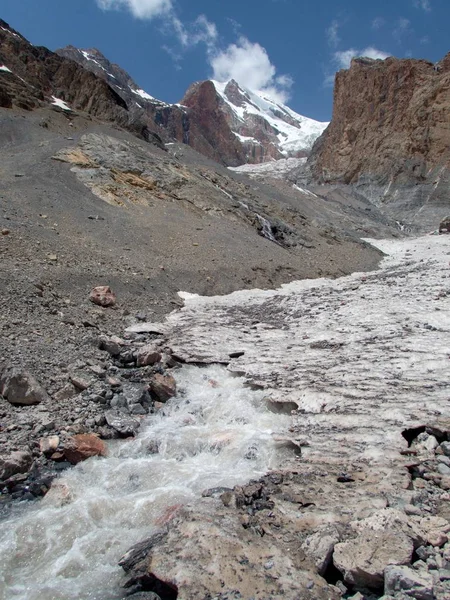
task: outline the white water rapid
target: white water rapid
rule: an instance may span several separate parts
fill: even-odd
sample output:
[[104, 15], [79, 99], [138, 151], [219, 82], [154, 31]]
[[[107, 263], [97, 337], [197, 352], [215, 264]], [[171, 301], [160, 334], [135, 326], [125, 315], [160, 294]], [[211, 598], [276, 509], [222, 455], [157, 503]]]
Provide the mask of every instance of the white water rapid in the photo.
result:
[[31, 505], [25, 503], [16, 507], [15, 513], [0, 524], [0, 599], [5, 600], [110, 600], [122, 598], [125, 594], [120, 588], [122, 571], [117, 565], [119, 559], [132, 545], [148, 536], [157, 526], [157, 520], [175, 505], [194, 500], [207, 488], [218, 486], [232, 486], [263, 475], [282, 457], [272, 436], [287, 429], [290, 420], [288, 416], [271, 413], [266, 409], [263, 392], [245, 387], [243, 379], [232, 375], [224, 367], [214, 366], [203, 368], [187, 366], [175, 373], [179, 390], [178, 396], [168, 403], [161, 414], [149, 417], [139, 436], [131, 441], [110, 443], [110, 455], [104, 459], [90, 459], [65, 473], [42, 501]]

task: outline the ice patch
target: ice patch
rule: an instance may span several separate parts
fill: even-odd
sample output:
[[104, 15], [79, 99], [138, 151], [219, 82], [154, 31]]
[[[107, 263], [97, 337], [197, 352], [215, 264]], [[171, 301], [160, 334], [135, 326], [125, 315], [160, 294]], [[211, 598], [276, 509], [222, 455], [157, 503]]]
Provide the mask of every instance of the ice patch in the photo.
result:
[[68, 106], [66, 102], [54, 96], [52, 96], [53, 101], [51, 104], [57, 107], [67, 111], [72, 111], [72, 109]]
[[309, 190], [306, 189], [294, 184], [293, 187], [295, 189], [306, 195], [316, 198], [318, 197], [318, 196]]
[[298, 168], [306, 162], [307, 158], [288, 158], [274, 161], [270, 161], [258, 164], [247, 164], [236, 167], [227, 167], [232, 171], [239, 173], [244, 173], [253, 178], [273, 177], [274, 178], [283, 179], [285, 175], [294, 169]]

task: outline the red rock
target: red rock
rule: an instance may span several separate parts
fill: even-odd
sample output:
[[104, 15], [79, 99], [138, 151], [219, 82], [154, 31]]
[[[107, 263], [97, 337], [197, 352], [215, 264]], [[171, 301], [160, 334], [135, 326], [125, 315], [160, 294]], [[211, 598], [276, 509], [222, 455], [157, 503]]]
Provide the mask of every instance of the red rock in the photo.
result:
[[104, 307], [110, 307], [116, 305], [116, 297], [109, 286], [97, 286], [91, 291], [90, 296], [90, 301], [97, 305]]
[[137, 365], [138, 367], [152, 365], [160, 361], [161, 359], [161, 354], [156, 350], [154, 346], [150, 345], [147, 345], [142, 347], [137, 351], [136, 355]]
[[76, 464], [93, 456], [107, 456], [107, 446], [100, 438], [93, 434], [78, 434], [69, 439], [64, 448], [64, 454], [67, 460], [73, 464]]
[[176, 383], [174, 378], [170, 375], [163, 375], [158, 373], [154, 375], [150, 383], [150, 389], [152, 393], [154, 393], [161, 402], [165, 402], [176, 394]]

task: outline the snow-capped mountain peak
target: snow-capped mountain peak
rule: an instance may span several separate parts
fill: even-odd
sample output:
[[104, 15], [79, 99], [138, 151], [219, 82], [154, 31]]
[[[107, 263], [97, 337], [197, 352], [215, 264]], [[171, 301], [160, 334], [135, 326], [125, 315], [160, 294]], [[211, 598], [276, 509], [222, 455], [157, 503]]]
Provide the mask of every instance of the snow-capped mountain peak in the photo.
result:
[[229, 121], [232, 131], [241, 142], [248, 145], [271, 142], [279, 152], [280, 156], [270, 154], [268, 158], [276, 158], [307, 155], [316, 139], [320, 136], [329, 123], [320, 122], [301, 115], [284, 105], [275, 102], [263, 92], [250, 90], [240, 85], [234, 79], [226, 82], [212, 81], [217, 93], [221, 100], [221, 109], [228, 114]]

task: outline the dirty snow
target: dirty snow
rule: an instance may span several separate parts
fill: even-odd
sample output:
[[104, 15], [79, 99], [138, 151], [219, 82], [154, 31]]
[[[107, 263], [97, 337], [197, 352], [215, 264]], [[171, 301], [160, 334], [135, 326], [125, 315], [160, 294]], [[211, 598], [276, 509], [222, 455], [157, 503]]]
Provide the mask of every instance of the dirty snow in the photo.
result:
[[283, 159], [256, 164], [246, 164], [235, 167], [228, 167], [231, 171], [248, 174], [251, 178], [260, 178], [271, 177], [279, 179], [284, 179], [286, 174], [294, 169], [298, 168], [306, 162], [307, 158], [286, 158], [288, 159]]
[[[172, 331], [168, 338], [174, 353], [190, 362], [231, 362], [230, 369], [243, 374], [254, 383], [262, 385], [271, 398], [298, 403], [300, 412], [295, 421], [297, 432], [307, 440], [303, 459], [322, 463], [362, 460], [376, 463], [378, 471], [399, 475], [404, 471], [392, 469], [392, 461], [400, 463], [399, 451], [405, 443], [400, 431], [432, 421], [439, 415], [450, 416], [448, 377], [450, 361], [450, 235], [431, 235], [415, 239], [373, 241], [387, 255], [378, 271], [354, 274], [336, 280], [320, 279], [294, 282], [276, 290], [247, 290], [220, 297], [184, 296], [186, 307], [168, 318]], [[244, 356], [230, 361], [230, 353], [243, 352]]]

